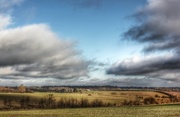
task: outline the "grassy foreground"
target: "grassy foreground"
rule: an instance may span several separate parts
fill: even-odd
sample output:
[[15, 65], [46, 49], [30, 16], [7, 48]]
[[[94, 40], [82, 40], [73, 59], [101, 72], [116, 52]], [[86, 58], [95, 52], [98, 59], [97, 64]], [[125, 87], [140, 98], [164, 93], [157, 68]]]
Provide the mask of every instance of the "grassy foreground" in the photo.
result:
[[180, 105], [170, 105], [160, 106], [155, 105], [157, 106], [143, 106], [137, 107], [139, 106], [129, 107], [120, 107], [102, 108], [85, 108], [67, 109], [56, 109], [38, 110], [29, 110], [11, 111], [0, 111], [0, 116], [3, 117], [180, 117]]

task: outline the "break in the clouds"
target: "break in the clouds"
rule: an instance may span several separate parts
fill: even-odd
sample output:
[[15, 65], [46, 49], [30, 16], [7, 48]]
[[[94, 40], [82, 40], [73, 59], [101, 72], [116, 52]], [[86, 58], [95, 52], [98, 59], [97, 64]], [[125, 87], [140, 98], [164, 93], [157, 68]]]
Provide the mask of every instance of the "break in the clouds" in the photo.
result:
[[[132, 17], [134, 18], [136, 23], [123, 35], [125, 35], [125, 39], [139, 42], [140, 43], [145, 45], [143, 52], [149, 57], [141, 57], [137, 59], [134, 58], [125, 60], [120, 62], [118, 62], [111, 66], [107, 71], [108, 74], [123, 75], [141, 76], [155, 78], [160, 78], [166, 80], [179, 81], [180, 73], [179, 74], [180, 66], [180, 21], [179, 23], [180, 15], [180, 1], [178, 0], [148, 0], [147, 5], [139, 9], [138, 10]], [[152, 57], [150, 54], [155, 52], [159, 53], [163, 51], [167, 53], [164, 55]]]
[[59, 39], [51, 30], [48, 25], [44, 24], [36, 24], [32, 25], [28, 25], [11, 29], [5, 29], [0, 31], [0, 68], [1, 78], [21, 78], [30, 77], [34, 78], [38, 77], [47, 78], [45, 77], [58, 78], [62, 79], [77, 78], [87, 76], [87, 69], [89, 63], [82, 58], [79, 52], [75, 50], [75, 46], [73, 42], [66, 40]]

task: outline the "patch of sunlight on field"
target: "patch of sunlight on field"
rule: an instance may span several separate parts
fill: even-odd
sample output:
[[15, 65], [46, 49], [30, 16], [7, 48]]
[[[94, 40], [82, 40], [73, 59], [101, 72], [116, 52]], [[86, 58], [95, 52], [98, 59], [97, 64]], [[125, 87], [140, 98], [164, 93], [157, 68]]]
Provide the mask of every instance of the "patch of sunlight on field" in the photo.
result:
[[105, 108], [86, 108], [68, 109], [57, 109], [37, 110], [33, 110], [15, 111], [0, 111], [0, 116], [3, 117], [180, 117], [180, 105], [175, 105], [171, 106], [155, 106], [137, 107], [123, 107]]

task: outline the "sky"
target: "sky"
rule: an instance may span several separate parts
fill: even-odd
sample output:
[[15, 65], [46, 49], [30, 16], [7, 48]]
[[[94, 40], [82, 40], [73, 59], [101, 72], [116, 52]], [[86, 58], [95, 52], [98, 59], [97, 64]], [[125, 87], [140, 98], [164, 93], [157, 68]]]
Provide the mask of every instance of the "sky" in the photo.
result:
[[180, 25], [179, 21], [180, 15], [180, 0], [103, 0], [0, 0], [0, 85], [5, 86], [16, 86], [22, 84], [29, 86], [58, 85], [104, 85], [123, 86], [164, 87], [176, 87], [180, 85], [180, 45]]

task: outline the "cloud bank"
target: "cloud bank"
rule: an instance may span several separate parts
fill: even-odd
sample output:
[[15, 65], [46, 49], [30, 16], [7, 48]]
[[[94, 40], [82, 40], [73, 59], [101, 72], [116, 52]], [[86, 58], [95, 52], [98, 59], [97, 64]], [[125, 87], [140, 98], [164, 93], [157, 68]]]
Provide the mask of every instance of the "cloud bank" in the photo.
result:
[[145, 57], [141, 57], [137, 59], [133, 58], [125, 60], [121, 62], [118, 62], [111, 66], [107, 71], [108, 74], [123, 75], [139, 76], [143, 76], [153, 78], [159, 78], [164, 80], [179, 81], [180, 73], [179, 74], [180, 68], [180, 21], [179, 23], [180, 15], [180, 1], [178, 0], [148, 0], [147, 5], [141, 8], [132, 16], [135, 20], [135, 24], [124, 34], [125, 39], [128, 40], [135, 41], [140, 43], [145, 44], [145, 46], [143, 50], [144, 53], [149, 54], [153, 53], [155, 52], [160, 53], [163, 51], [167, 53], [164, 55], [152, 57], [153, 56]]

